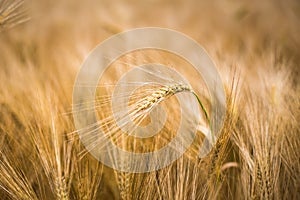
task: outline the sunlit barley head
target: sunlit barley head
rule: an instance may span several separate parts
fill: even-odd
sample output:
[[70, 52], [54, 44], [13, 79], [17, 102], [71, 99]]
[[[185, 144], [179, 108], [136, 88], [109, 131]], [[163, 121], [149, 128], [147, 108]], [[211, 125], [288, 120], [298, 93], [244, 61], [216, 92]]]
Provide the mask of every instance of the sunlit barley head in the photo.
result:
[[[115, 35], [97, 46], [90, 54], [82, 66], [75, 83], [73, 95], [73, 113], [75, 124], [81, 140], [89, 153], [108, 166], [123, 171], [145, 172], [160, 169], [172, 163], [185, 153], [193, 143], [198, 134], [203, 135], [198, 157], [204, 157], [209, 153], [215, 142], [223, 123], [226, 104], [226, 100], [222, 82], [212, 61], [202, 47], [184, 34], [169, 29], [149, 28], [135, 29]], [[121, 160], [126, 160], [126, 166]], [[159, 37], [151, 37], [155, 34]]]
[[[171, 147], [159, 153], [166, 154], [163, 166], [168, 162], [168, 156], [173, 159], [178, 158], [185, 150], [189, 148], [198, 133], [198, 138], [206, 138], [212, 142], [209, 114], [210, 110], [210, 103], [204, 83], [200, 88], [198, 85], [198, 91], [194, 90], [191, 84], [174, 68], [164, 66], [160, 64], [143, 64], [139, 66], [132, 65], [130, 69], [122, 68], [124, 62], [120, 61], [116, 61], [115, 65], [119, 70], [122, 69], [126, 72], [120, 75], [114, 74], [112, 69], [106, 71], [106, 77], [100, 79], [97, 86], [95, 99], [91, 101], [81, 102], [77, 105], [73, 105], [73, 112], [85, 112], [88, 110], [96, 110], [96, 122], [84, 127], [80, 136], [86, 145], [86, 149], [81, 154], [82, 156], [91, 151], [95, 155], [107, 155], [117, 145], [121, 150], [105, 159], [113, 159], [115, 163], [111, 165], [117, 165], [125, 160], [132, 168], [145, 165], [149, 165], [152, 161], [159, 169], [158, 160], [152, 160], [143, 156], [149, 153], [159, 151], [167, 145]], [[138, 163], [136, 158], [132, 158], [131, 155], [135, 156], [139, 154], [143, 154], [142, 159], [147, 159]], [[86, 90], [93, 87], [83, 84], [78, 86]], [[123, 152], [132, 152], [132, 154], [126, 154]], [[151, 159], [159, 159], [157, 156]], [[148, 168], [144, 166], [139, 168]], [[122, 170], [126, 171], [126, 167]], [[143, 162], [147, 164], [140, 164]]]

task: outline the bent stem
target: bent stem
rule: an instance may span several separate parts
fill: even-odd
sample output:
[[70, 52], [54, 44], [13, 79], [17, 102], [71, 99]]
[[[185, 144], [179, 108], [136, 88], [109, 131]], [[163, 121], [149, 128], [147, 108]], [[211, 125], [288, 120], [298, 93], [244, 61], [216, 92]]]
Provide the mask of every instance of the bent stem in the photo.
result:
[[196, 98], [201, 108], [204, 113], [205, 117], [209, 124], [210, 124], [210, 120], [208, 116], [207, 112], [205, 108], [197, 94], [193, 91], [191, 91], [192, 93]]

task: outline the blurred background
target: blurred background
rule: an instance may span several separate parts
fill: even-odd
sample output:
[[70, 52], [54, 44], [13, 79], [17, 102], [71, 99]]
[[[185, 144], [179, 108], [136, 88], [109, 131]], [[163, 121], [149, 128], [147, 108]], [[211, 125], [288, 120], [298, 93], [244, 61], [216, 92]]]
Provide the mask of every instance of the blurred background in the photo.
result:
[[253, 58], [255, 56], [269, 56], [267, 52], [272, 52], [273, 61], [285, 59], [292, 63], [288, 67], [298, 74], [300, 54], [299, 49], [300, 41], [299, 36], [300, 30], [300, 1], [292, 0], [282, 1], [278, 0], [254, 1], [243, 1], [231, 0], [221, 1], [215, 0], [209, 1], [150, 0], [138, 1], [128, 0], [124, 1], [108, 0], [95, 1], [91, 0], [83, 1], [37, 1], [25, 1], [23, 6], [26, 11], [25, 17], [31, 18], [24, 23], [1, 32], [0, 38], [1, 42], [1, 61], [2, 68], [6, 68], [4, 62], [6, 52], [12, 48], [20, 54], [30, 54], [37, 63], [39, 67], [44, 66], [43, 62], [60, 62], [59, 72], [63, 74], [66, 67], [63, 63], [68, 63], [75, 73], [79, 68], [80, 64], [91, 50], [103, 40], [116, 33], [133, 28], [149, 26], [155, 26], [173, 29], [185, 33], [197, 41], [208, 51], [220, 69], [224, 64], [237, 65], [250, 71], [257, 71], [258, 65], [269, 65], [261, 63], [261, 59]]

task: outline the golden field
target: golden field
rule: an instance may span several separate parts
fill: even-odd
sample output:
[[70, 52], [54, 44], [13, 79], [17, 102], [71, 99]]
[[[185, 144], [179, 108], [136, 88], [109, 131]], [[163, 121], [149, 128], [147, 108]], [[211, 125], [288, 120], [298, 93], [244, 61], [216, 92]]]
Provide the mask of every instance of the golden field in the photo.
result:
[[[179, 199], [300, 199], [300, 129], [299, 125], [300, 117], [299, 81], [300, 65], [300, 2], [293, 0], [239, 1], [235, 0], [217, 1], [146, 0], [142, 1], [100, 0], [30, 1], [0, 0], [0, 199]], [[218, 141], [208, 156], [198, 160], [193, 150], [188, 151], [179, 159], [169, 166], [158, 171], [140, 174], [119, 172], [103, 165], [89, 154], [81, 155], [84, 150], [76, 134], [72, 116], [72, 99], [73, 85], [82, 63], [92, 49], [101, 42], [114, 34], [134, 28], [151, 26], [174, 29], [191, 37], [204, 47], [215, 63], [222, 79], [227, 97], [227, 109], [225, 123]], [[184, 63], [162, 53], [150, 53], [146, 55], [136, 54], [136, 60], [159, 61], [173, 64]], [[123, 66], [108, 75], [108, 80], [120, 77], [127, 68]], [[166, 127], [171, 132], [178, 127], [174, 119], [167, 122]], [[166, 99], [166, 105], [171, 111], [176, 103], [167, 103], [170, 99]], [[189, 79], [198, 81], [192, 74]], [[159, 140], [155, 140], [155, 145], [161, 145]]]

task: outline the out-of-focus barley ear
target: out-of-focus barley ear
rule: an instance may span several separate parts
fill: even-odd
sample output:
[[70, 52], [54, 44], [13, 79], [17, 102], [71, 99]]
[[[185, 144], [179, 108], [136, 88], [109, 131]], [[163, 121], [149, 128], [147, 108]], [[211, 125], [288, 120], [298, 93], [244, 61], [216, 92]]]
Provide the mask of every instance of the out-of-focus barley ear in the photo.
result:
[[51, 190], [53, 194], [56, 198], [65, 200], [70, 199], [69, 195], [70, 191], [74, 168], [74, 155], [73, 141], [69, 141], [63, 133], [59, 132], [58, 127], [60, 126], [61, 118], [59, 118], [58, 112], [55, 108], [51, 106], [51, 98], [47, 99], [40, 98], [39, 101], [41, 108], [43, 108], [43, 111], [50, 114], [46, 116], [51, 124], [47, 131], [41, 131], [39, 127], [31, 127], [31, 123], [28, 128], [31, 132], [30, 133], [31, 138], [35, 146], [36, 154], [47, 178]]
[[30, 177], [26, 177], [22, 169], [23, 168], [17, 167], [17, 160], [11, 160], [11, 157], [8, 157], [4, 154], [7, 154], [2, 150], [0, 150], [0, 188], [1, 188], [12, 198], [16, 200], [20, 199], [21, 200], [38, 200], [38, 198], [29, 180]]
[[[209, 156], [209, 167], [207, 175], [207, 183], [208, 194], [207, 194], [209, 198], [216, 198], [216, 196], [222, 195], [222, 188], [227, 184], [226, 182], [228, 178], [222, 169], [226, 166], [226, 163], [237, 163], [230, 160], [233, 152], [232, 145], [230, 139], [231, 136], [238, 119], [237, 108], [236, 102], [238, 98], [238, 91], [240, 86], [239, 81], [240, 77], [235, 71], [232, 77], [233, 77], [231, 81], [228, 85], [226, 89], [227, 99], [227, 108], [225, 117], [224, 124], [219, 137]], [[228, 166], [234, 166], [233, 164]], [[214, 191], [218, 191], [218, 195], [216, 192]]]
[[131, 181], [135, 180], [133, 178], [134, 174], [127, 172], [116, 172], [117, 182], [118, 182], [118, 186], [120, 193], [122, 199], [124, 200], [128, 200], [132, 199], [132, 193], [131, 189], [133, 182]]
[[24, 5], [25, 4], [25, 0], [0, 0], [0, 31], [4, 30], [5, 29], [10, 28], [17, 25], [25, 22], [29, 20], [28, 13], [27, 15], [27, 10]]
[[103, 177], [103, 167], [102, 163], [101, 163], [90, 155], [88, 155], [81, 157], [79, 155], [80, 152], [82, 152], [82, 144], [81, 144], [77, 135], [71, 135], [71, 140], [74, 140], [74, 152], [75, 150], [74, 157], [75, 161], [74, 166], [73, 180], [72, 187], [74, 191], [73, 198], [77, 199], [92, 200], [96, 200], [98, 195], [100, 194], [102, 175]]

